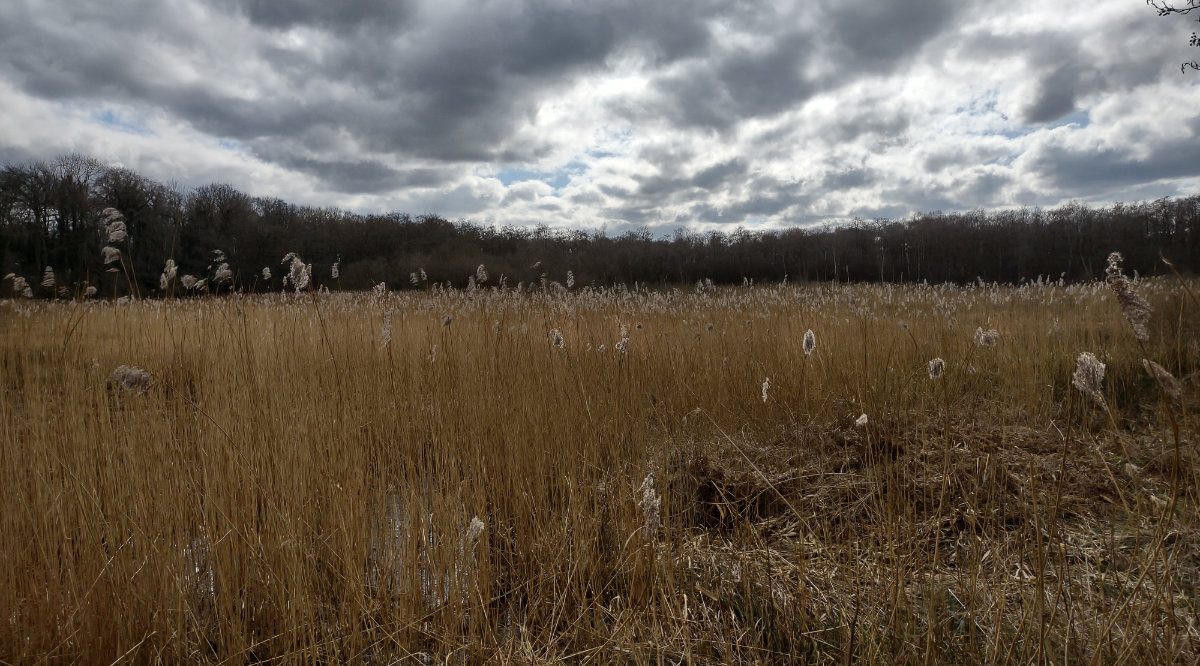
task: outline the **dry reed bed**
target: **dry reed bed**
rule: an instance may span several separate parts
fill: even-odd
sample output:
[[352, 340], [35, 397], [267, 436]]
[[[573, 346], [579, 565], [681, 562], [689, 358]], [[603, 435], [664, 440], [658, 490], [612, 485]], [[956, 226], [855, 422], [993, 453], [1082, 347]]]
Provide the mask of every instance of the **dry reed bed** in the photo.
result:
[[[1190, 663], [1200, 656], [1200, 540], [1196, 516], [1198, 461], [1194, 434], [1197, 311], [1178, 282], [1142, 280], [1136, 287], [1155, 306], [1145, 346], [1134, 339], [1106, 285], [847, 286], [822, 285], [682, 290], [582, 290], [559, 294], [490, 289], [365, 294], [281, 295], [124, 303], [0, 302], [0, 534], [0, 661], [334, 662], [338, 661], [691, 662], [907, 662]], [[1085, 350], [1108, 364], [1103, 390], [1112, 417], [1071, 386], [1075, 358]], [[1140, 363], [1148, 355], [1182, 379], [1183, 399], [1172, 404]], [[150, 372], [124, 388], [110, 376], [125, 363]], [[993, 346], [981, 345], [975, 329], [998, 331]], [[940, 377], [929, 377], [933, 358], [945, 360]], [[806, 354], [803, 336], [812, 329], [816, 347]]]

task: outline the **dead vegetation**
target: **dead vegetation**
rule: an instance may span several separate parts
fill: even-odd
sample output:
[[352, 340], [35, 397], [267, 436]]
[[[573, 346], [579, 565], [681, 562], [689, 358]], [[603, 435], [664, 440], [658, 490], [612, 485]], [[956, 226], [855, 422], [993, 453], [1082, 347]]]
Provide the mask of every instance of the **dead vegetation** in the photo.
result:
[[[518, 292], [502, 288], [373, 295], [301, 295], [79, 305], [6, 301], [0, 305], [0, 533], [0, 661], [9, 662], [613, 663], [1193, 663], [1200, 655], [1200, 543], [1196, 507], [1200, 466], [1194, 426], [1198, 312], [1179, 281], [1126, 283], [1154, 307], [1140, 342], [1121, 317], [1121, 304], [1104, 284], [948, 287], [822, 285], [651, 291]], [[1100, 390], [1108, 411], [1071, 384], [1076, 358], [1085, 350], [1105, 365]], [[1144, 357], [1179, 380], [1174, 397]]]

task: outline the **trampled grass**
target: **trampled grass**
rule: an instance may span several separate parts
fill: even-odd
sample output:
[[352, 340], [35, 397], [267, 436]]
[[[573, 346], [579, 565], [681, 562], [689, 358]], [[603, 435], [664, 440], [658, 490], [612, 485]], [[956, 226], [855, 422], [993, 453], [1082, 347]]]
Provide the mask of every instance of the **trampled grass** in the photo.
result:
[[[1105, 283], [950, 286], [785, 285], [710, 289], [523, 291], [500, 289], [255, 296], [113, 303], [5, 301], [0, 305], [0, 660], [11, 663], [69, 662], [654, 663], [1193, 663], [1200, 655], [1200, 536], [1195, 374], [1200, 355], [1197, 308], [1178, 281], [1142, 280], [1135, 287], [1154, 307], [1145, 344], [1136, 339]], [[1106, 364], [1100, 389], [1108, 411], [1071, 384], [1081, 351]], [[1181, 383], [1177, 401], [1142, 363], [1153, 360]]]

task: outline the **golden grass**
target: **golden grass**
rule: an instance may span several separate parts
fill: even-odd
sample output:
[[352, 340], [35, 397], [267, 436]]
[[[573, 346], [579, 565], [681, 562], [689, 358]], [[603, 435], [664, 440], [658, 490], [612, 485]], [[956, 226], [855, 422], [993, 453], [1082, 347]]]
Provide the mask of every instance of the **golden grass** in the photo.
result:
[[[951, 287], [821, 285], [661, 291], [586, 291], [554, 295], [492, 290], [250, 297], [115, 304], [0, 303], [0, 660], [10, 663], [480, 662], [1115, 663], [1193, 663], [1200, 655], [1200, 532], [1195, 419], [1198, 315], [1177, 282], [1141, 281], [1137, 287], [1155, 308], [1147, 346], [1135, 340], [1104, 284]], [[1071, 386], [1075, 358], [1086, 350], [1105, 362], [1107, 414]], [[1181, 380], [1182, 400], [1165, 399], [1141, 359], [1153, 360]], [[144, 394], [108, 379], [121, 364], [145, 369], [154, 379]], [[999, 332], [994, 347], [976, 345], [976, 328]], [[804, 354], [807, 329], [815, 332], [815, 351]], [[930, 378], [934, 358], [945, 360], [941, 376]]]

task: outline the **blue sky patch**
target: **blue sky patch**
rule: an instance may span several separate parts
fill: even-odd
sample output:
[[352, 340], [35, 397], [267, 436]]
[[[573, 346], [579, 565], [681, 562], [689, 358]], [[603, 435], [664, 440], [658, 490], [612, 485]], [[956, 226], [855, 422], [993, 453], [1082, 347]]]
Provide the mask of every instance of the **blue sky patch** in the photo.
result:
[[561, 168], [548, 171], [538, 171], [525, 169], [517, 167], [505, 167], [493, 175], [506, 187], [510, 186], [515, 183], [533, 180], [538, 180], [547, 184], [557, 191], [566, 186], [573, 177], [582, 173], [586, 170], [586, 166], [579, 162], [573, 161]]
[[91, 113], [90, 117], [94, 120], [108, 127], [124, 132], [134, 134], [141, 136], [149, 136], [154, 135], [152, 131], [142, 125], [136, 123], [120, 115], [111, 109], [104, 109], [106, 110]]

